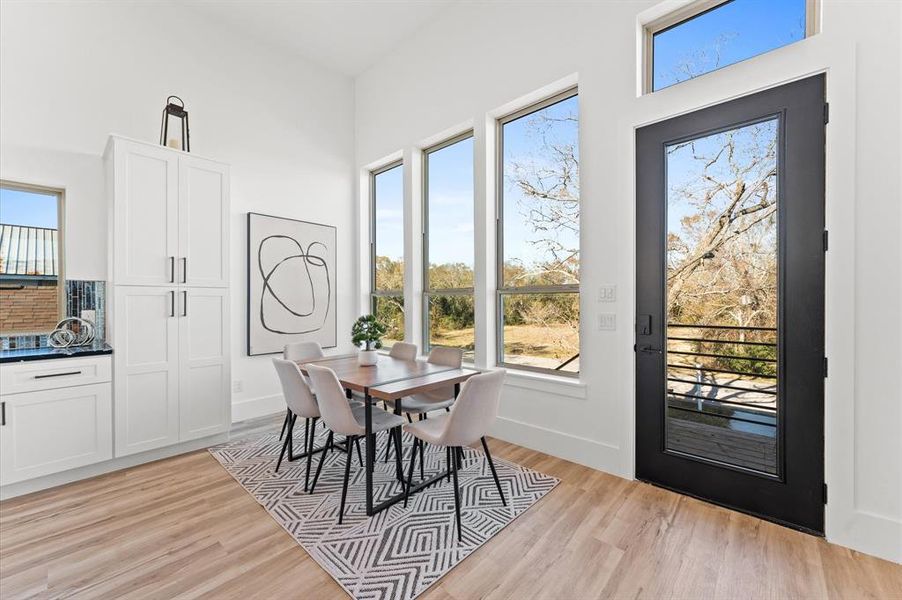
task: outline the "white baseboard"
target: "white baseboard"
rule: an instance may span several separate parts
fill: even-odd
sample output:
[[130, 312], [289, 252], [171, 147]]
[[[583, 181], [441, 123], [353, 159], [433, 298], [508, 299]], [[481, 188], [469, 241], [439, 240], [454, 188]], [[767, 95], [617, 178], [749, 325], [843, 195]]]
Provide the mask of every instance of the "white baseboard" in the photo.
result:
[[840, 523], [834, 525], [840, 518], [831, 514], [828, 503], [827, 522], [827, 533], [826, 538], [830, 542], [881, 558], [902, 564], [902, 522], [887, 517], [863, 511], [855, 511]]
[[622, 474], [621, 464], [622, 459], [620, 450], [617, 446], [503, 417], [499, 417], [492, 428], [492, 436], [512, 443], [618, 476], [632, 480], [632, 474]]
[[232, 423], [237, 423], [239, 422], [284, 412], [286, 408], [285, 402], [282, 395], [274, 395], [248, 399], [232, 403]]
[[216, 435], [166, 447], [102, 462], [21, 482], [0, 486], [0, 500], [6, 499], [50, 488], [112, 472], [126, 468], [201, 449], [228, 441], [229, 437], [228, 432]]

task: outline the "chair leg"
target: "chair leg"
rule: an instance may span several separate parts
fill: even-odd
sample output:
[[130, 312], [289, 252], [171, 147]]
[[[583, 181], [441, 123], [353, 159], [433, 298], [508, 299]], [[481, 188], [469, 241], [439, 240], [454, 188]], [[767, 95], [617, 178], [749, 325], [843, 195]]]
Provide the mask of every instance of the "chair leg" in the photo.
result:
[[403, 486], [403, 476], [402, 453], [402, 447], [403, 447], [400, 427], [396, 427], [391, 433], [394, 439], [395, 447], [395, 451], [396, 473], [400, 478]]
[[[327, 453], [325, 448], [321, 454], [321, 455], [313, 481], [310, 487], [309, 493], [313, 493], [324, 463], [325, 462]], [[326, 447], [330, 447], [333, 439], [333, 432], [330, 431], [327, 438]]]
[[349, 479], [350, 466], [352, 454], [352, 441], [357, 438], [346, 438], [346, 445], [347, 449], [346, 454], [346, 461], [341, 500], [340, 505], [340, 510], [338, 523], [342, 525], [343, 515]]
[[419, 439], [415, 437], [414, 440], [409, 469], [404, 492], [404, 505], [405, 509], [407, 506], [409, 494], [412, 483], [413, 474], [417, 453], [417, 446], [421, 443]]
[[451, 479], [451, 472], [450, 474], [451, 466], [451, 449], [450, 447], [446, 447], [446, 460], [448, 469], [447, 480], [450, 481]]
[[425, 442], [421, 442], [419, 447], [420, 459], [420, 471], [421, 479], [425, 481], [424, 469], [425, 459], [424, 454]]
[[285, 454], [289, 449], [291, 442], [292, 435], [291, 424], [291, 418], [289, 421], [287, 428], [287, 435], [284, 440], [281, 452], [276, 464], [275, 472], [278, 473], [279, 468]]
[[458, 470], [456, 459], [452, 461], [451, 458], [451, 454], [449, 453], [448, 465], [453, 477], [454, 488], [455, 506], [458, 539], [458, 542], [462, 541], [461, 521], [460, 496], [458, 482]]
[[286, 414], [282, 426], [279, 438], [279, 441], [282, 441], [289, 421], [291, 416], [291, 412], [290, 409], [286, 409]]
[[[311, 435], [305, 448], [306, 454], [305, 483], [304, 490], [308, 492], [309, 486], [309, 480], [311, 461], [311, 456], [312, 456], [315, 443], [315, 435]], [[312, 425], [311, 429], [315, 432], [318, 418], [314, 417], [312, 420]]]
[[410, 413], [406, 413], [406, 416], [409, 423], [413, 423], [413, 420]]
[[304, 445], [305, 451], [309, 444], [310, 428], [310, 419], [305, 417], [305, 428], [304, 441]]
[[362, 457], [361, 449], [360, 444], [360, 437], [355, 437], [354, 439], [354, 443], [356, 447], [359, 462], [361, 467], [363, 467], [364, 463]]
[[490, 467], [490, 469], [503, 504], [506, 507], [506, 501], [492, 458], [485, 437], [482, 437], [481, 440], [484, 451]]
[[463, 457], [463, 450], [459, 447], [455, 449], [456, 465], [456, 469], [462, 469]]
[[391, 449], [393, 442], [393, 436], [391, 432], [387, 432], [388, 439], [387, 440], [385, 449], [385, 453], [383, 462], [387, 464], [389, 457], [389, 452]]

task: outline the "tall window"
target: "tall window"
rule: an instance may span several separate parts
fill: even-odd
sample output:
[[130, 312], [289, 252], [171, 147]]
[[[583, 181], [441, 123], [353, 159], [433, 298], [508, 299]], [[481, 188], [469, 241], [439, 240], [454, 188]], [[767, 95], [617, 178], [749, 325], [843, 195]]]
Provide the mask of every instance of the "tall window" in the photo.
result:
[[424, 153], [424, 336], [426, 351], [434, 345], [462, 348], [465, 360], [472, 361], [474, 350], [474, 267], [473, 134], [469, 132], [428, 149]]
[[502, 119], [499, 123], [499, 135], [498, 278], [498, 363], [511, 367], [573, 375], [579, 372], [579, 235], [580, 219], [578, 126], [579, 110], [576, 90], [572, 90]]
[[61, 236], [62, 193], [57, 190], [0, 181], [0, 335], [44, 334], [52, 331], [62, 315], [63, 279]]
[[404, 249], [403, 166], [401, 162], [396, 162], [371, 173], [371, 219], [371, 310], [387, 327], [387, 333], [383, 341], [385, 346], [390, 347], [395, 341], [404, 341]]
[[685, 10], [679, 11], [646, 27], [647, 44], [646, 91], [655, 91], [792, 43], [814, 33], [816, 0], [702, 0], [691, 5]]

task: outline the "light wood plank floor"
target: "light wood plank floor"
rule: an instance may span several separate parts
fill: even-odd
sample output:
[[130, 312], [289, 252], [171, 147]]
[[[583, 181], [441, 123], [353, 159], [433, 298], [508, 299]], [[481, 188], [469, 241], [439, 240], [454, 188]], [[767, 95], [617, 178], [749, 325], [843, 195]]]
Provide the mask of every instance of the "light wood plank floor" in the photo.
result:
[[[423, 599], [517, 598], [568, 599], [597, 598], [774, 599], [797, 598], [902, 598], [902, 567], [827, 543], [823, 540], [641, 483], [631, 482], [514, 445], [491, 440], [492, 454], [561, 478], [562, 484], [431, 588]], [[345, 593], [204, 450], [18, 498], [0, 503], [0, 597], [169, 598], [173, 597], [345, 599]], [[273, 430], [281, 423], [270, 419], [262, 425]]]

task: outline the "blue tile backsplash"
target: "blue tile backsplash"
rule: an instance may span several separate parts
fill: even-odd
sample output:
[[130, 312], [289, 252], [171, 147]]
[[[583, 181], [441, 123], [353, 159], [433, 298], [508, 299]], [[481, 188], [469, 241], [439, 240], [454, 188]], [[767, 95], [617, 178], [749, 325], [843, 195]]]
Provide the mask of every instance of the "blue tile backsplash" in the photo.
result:
[[[105, 281], [66, 280], [66, 316], [81, 317], [83, 310], [95, 310], [95, 339], [99, 341], [105, 341]], [[0, 336], [0, 348], [7, 350], [11, 349], [38, 348], [46, 347], [48, 335], [44, 334], [35, 335], [10, 335]]]

